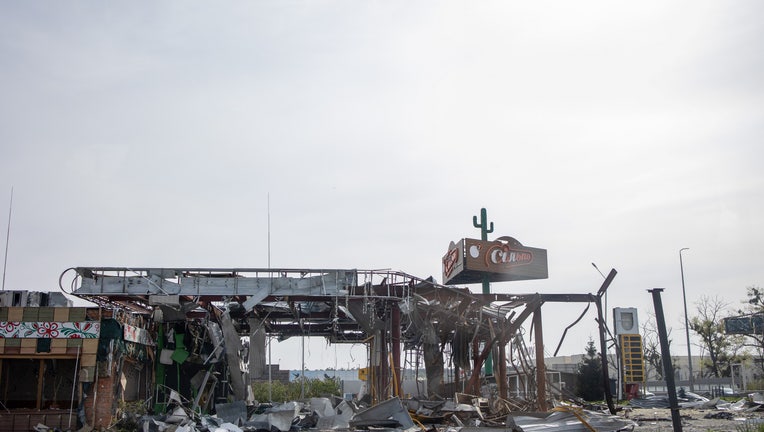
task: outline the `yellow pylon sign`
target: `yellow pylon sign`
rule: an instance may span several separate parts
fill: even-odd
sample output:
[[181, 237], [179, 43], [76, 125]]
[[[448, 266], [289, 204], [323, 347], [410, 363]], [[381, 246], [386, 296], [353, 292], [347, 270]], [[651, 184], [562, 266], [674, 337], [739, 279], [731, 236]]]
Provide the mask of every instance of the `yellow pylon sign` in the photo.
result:
[[619, 339], [621, 350], [621, 360], [623, 372], [623, 377], [624, 383], [645, 383], [644, 362], [642, 339], [640, 334], [620, 334]]

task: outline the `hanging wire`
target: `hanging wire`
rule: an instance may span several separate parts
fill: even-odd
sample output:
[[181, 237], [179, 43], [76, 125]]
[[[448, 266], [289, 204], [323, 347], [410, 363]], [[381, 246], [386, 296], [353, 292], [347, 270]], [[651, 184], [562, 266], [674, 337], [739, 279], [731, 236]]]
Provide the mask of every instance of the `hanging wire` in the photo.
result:
[[553, 357], [556, 357], [558, 353], [565, 338], [567, 331], [578, 323], [585, 315], [591, 305], [591, 302], [589, 302], [586, 307], [578, 318], [571, 324], [564, 329], [563, 333], [556, 349], [554, 353]]

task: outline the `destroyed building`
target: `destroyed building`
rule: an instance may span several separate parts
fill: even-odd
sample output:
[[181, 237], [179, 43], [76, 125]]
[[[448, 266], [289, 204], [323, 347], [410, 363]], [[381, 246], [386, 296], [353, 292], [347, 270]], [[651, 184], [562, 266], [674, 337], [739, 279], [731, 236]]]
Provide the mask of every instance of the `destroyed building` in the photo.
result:
[[[403, 358], [411, 359], [426, 372], [426, 389], [419, 399], [444, 400], [460, 393], [480, 395], [484, 384], [490, 381], [497, 397], [506, 401], [510, 392], [523, 395], [522, 403], [513, 408], [547, 411], [549, 398], [562, 391], [547, 381], [543, 358], [542, 304], [549, 302], [582, 302], [595, 304], [601, 317], [601, 297], [616, 274], [613, 270], [597, 294], [483, 294], [394, 271], [343, 269], [260, 269], [79, 267], [67, 270], [60, 279], [71, 282], [61, 290], [98, 306], [89, 308], [3, 306], [0, 321], [7, 329], [16, 326], [31, 329], [31, 333], [7, 335], [2, 339], [4, 351], [0, 353], [3, 386], [7, 412], [0, 421], [0, 430], [14, 430], [15, 425], [40, 423], [63, 429], [84, 424], [103, 429], [114, 423], [125, 410], [165, 413], [180, 400], [191, 413], [211, 414], [227, 403], [251, 403], [250, 384], [267, 376], [266, 339], [300, 336], [323, 337], [331, 344], [360, 343], [367, 345], [368, 364], [364, 371], [370, 405], [402, 397]], [[466, 252], [471, 242], [460, 242], [462, 260], [450, 250], [443, 264], [454, 283], [469, 283], [487, 273], [471, 269]], [[524, 248], [512, 238], [491, 244], [497, 262], [506, 267], [512, 260], [531, 260], [532, 248]], [[539, 268], [524, 267], [532, 273], [497, 274], [496, 281], [538, 277]], [[533, 323], [534, 348], [525, 347], [523, 325]], [[31, 360], [37, 369], [27, 368], [29, 378], [9, 378]], [[33, 378], [38, 390], [19, 391], [20, 384]], [[546, 256], [543, 252], [543, 278], [546, 273]], [[242, 346], [242, 337], [248, 341], [248, 350]]]

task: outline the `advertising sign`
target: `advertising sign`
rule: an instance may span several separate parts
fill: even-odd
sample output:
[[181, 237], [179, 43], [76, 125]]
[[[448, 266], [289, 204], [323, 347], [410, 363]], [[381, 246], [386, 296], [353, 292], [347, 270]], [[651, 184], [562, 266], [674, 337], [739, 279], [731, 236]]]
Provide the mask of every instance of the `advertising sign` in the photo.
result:
[[621, 308], [617, 307], [613, 309], [615, 329], [615, 335], [630, 334], [639, 334], [639, 328], [637, 310], [636, 308]]
[[637, 334], [620, 334], [619, 338], [621, 349], [621, 360], [623, 377], [625, 383], [634, 383], [645, 382], [643, 348], [641, 335]]
[[725, 334], [740, 334], [744, 335], [749, 334], [760, 334], [764, 333], [764, 314], [755, 314], [743, 316], [723, 318], [724, 330]]
[[511, 237], [501, 237], [494, 241], [485, 241], [474, 239], [463, 239], [456, 243], [452, 242], [447, 253], [443, 258], [443, 279], [445, 284], [467, 284], [481, 282], [486, 274], [491, 282], [523, 280], [543, 279], [548, 277], [547, 259], [547, 250], [524, 246], [518, 241]]

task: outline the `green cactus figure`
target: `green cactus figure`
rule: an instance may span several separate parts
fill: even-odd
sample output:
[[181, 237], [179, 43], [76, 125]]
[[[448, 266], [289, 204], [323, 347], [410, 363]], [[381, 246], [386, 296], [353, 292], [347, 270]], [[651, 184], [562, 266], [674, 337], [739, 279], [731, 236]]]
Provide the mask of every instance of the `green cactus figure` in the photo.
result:
[[473, 216], [473, 223], [474, 227], [481, 229], [481, 238], [483, 241], [487, 241], [487, 234], [494, 232], [494, 225], [491, 221], [489, 226], [487, 223], [487, 212], [485, 208], [481, 208], [481, 213], [480, 211], [481, 219], [480, 223], [477, 222], [477, 216]]

